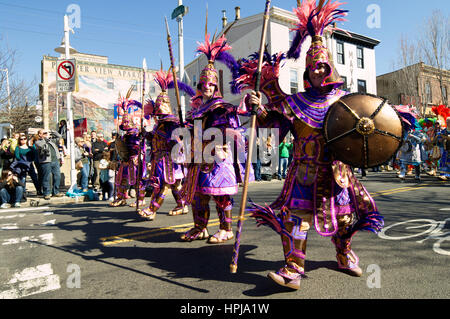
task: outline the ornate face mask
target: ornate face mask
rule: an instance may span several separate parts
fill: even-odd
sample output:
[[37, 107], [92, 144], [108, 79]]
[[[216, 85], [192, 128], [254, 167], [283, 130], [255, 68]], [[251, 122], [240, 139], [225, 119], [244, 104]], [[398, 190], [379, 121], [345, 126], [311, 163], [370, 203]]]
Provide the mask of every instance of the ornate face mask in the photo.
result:
[[334, 88], [338, 87], [343, 84], [343, 82], [335, 68], [332, 58], [327, 48], [323, 45], [321, 36], [314, 36], [310, 47], [307, 52], [306, 59], [306, 69], [304, 77], [304, 88], [306, 89], [312, 87], [312, 84], [307, 73], [308, 69], [313, 71], [317, 69], [320, 64], [324, 64], [328, 66], [328, 73], [321, 84], [321, 87], [330, 86]]
[[154, 113], [157, 115], [172, 115], [172, 109], [170, 103], [169, 95], [168, 95], [167, 91], [163, 90], [158, 96], [155, 103], [156, 112]]
[[208, 65], [203, 69], [200, 75], [199, 83], [197, 87], [197, 88], [200, 92], [203, 85], [215, 86], [215, 91], [212, 97], [216, 98], [217, 97], [222, 97], [222, 96], [218, 88], [218, 73], [214, 66], [214, 63], [211, 61], [209, 61]]

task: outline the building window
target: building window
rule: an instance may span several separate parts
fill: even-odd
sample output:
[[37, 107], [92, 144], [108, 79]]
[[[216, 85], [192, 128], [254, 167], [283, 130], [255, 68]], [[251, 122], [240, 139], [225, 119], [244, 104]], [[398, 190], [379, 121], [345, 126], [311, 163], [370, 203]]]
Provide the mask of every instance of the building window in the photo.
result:
[[344, 43], [341, 41], [337, 41], [337, 62], [340, 64], [345, 64], [344, 49]]
[[447, 104], [447, 88], [448, 87], [444, 86], [442, 88], [442, 103]]
[[292, 45], [293, 41], [295, 37], [296, 31], [289, 31], [289, 49]]
[[197, 76], [195, 75], [193, 75], [193, 87], [196, 88], [197, 84]]
[[114, 89], [114, 79], [112, 78], [107, 78], [107, 88], [110, 89]]
[[294, 94], [298, 92], [298, 73], [296, 69], [291, 69], [290, 72], [290, 90], [291, 94]]
[[364, 52], [362, 47], [357, 47], [357, 64], [358, 68], [364, 68]]
[[150, 83], [150, 85], [149, 89], [151, 94], [155, 94], [156, 93], [156, 89], [154, 83]]
[[427, 101], [427, 103], [431, 103], [432, 101], [432, 95], [430, 82], [426, 82], [425, 86], [425, 90]]
[[219, 89], [222, 95], [224, 94], [223, 83], [223, 70], [219, 70]]
[[135, 82], [134, 80], [132, 84], [133, 86], [132, 92], [133, 91], [137, 91], [138, 90], [138, 86], [139, 84], [137, 80], [135, 80]]
[[367, 93], [366, 82], [367, 81], [358, 79], [358, 93], [362, 93], [363, 94]]
[[347, 84], [348, 86], [347, 81], [347, 77], [345, 76], [341, 76], [341, 77], [343, 81], [343, 83], [341, 87], [342, 90], [349, 91], [349, 87], [348, 89]]

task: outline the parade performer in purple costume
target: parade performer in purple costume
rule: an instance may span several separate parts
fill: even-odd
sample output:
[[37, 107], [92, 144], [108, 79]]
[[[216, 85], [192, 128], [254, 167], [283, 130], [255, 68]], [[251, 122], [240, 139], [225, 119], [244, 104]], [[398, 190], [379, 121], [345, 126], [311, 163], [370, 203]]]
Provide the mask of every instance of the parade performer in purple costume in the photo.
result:
[[[135, 122], [130, 114], [136, 108], [142, 108], [142, 104], [138, 101], [129, 99], [131, 91], [130, 88], [126, 98], [119, 98], [118, 111], [119, 119], [121, 119], [119, 128], [126, 133], [121, 137], [117, 138], [115, 143], [120, 159], [119, 168], [116, 177], [115, 186], [117, 190], [117, 196], [115, 200], [110, 203], [110, 207], [127, 206], [126, 197], [126, 193], [130, 187], [139, 183], [139, 192], [135, 195], [138, 196], [139, 204], [144, 204], [145, 192], [145, 188], [142, 179], [138, 181], [138, 164], [139, 148], [146, 146], [141, 142], [139, 127]], [[133, 202], [129, 206], [134, 207], [137, 202]], [[143, 171], [146, 166], [143, 160]], [[145, 150], [141, 153], [145, 155]], [[140, 176], [144, 176], [143, 172]]]
[[[336, 256], [339, 268], [355, 276], [362, 276], [362, 271], [358, 265], [358, 258], [351, 248], [352, 238], [357, 231], [362, 229], [377, 232], [382, 228], [383, 221], [371, 196], [361, 183], [356, 179], [348, 165], [334, 159], [326, 147], [322, 128], [325, 115], [330, 106], [347, 93], [337, 88], [343, 83], [333, 65], [329, 52], [323, 44], [322, 38], [323, 30], [334, 21], [342, 21], [347, 11], [337, 9], [342, 3], [328, 2], [324, 7], [322, 0], [318, 7], [315, 0], [305, 0], [294, 11], [299, 20], [295, 29], [296, 35], [287, 56], [296, 59], [300, 56], [300, 47], [307, 35], [312, 36], [312, 43], [307, 53], [304, 80], [305, 92], [289, 95], [283, 93], [278, 84], [278, 73], [282, 54], [267, 58], [262, 70], [261, 91], [268, 97], [268, 104], [261, 106], [260, 94], [253, 91], [246, 99], [247, 104], [258, 105], [258, 124], [262, 127], [276, 127], [280, 129], [280, 140], [290, 131], [294, 137], [294, 154], [280, 196], [270, 205], [262, 206], [255, 204], [248, 209], [260, 225], [267, 225], [280, 234], [285, 258], [285, 266], [275, 272], [270, 272], [268, 276], [278, 284], [294, 289], [300, 289], [300, 279], [304, 275], [307, 237], [308, 230], [314, 224], [316, 231], [323, 236], [329, 236], [336, 249]], [[243, 61], [243, 73], [235, 82], [243, 88], [254, 88], [251, 74], [255, 64], [255, 60]]]
[[[198, 52], [205, 54], [208, 59], [208, 65], [202, 70], [197, 88], [197, 95], [191, 99], [192, 109], [187, 119], [189, 123], [195, 127], [195, 121], [201, 122], [201, 129], [205, 131], [210, 128], [219, 129], [225, 141], [229, 134], [234, 135], [232, 143], [220, 143], [214, 147], [215, 156], [221, 158], [208, 164], [202, 156], [202, 163], [196, 163], [190, 164], [183, 189], [183, 196], [187, 203], [192, 205], [194, 227], [180, 237], [184, 241], [192, 241], [198, 239], [208, 239], [208, 243], [223, 243], [233, 238], [232, 223], [232, 213], [233, 201], [232, 196], [238, 193], [239, 184], [243, 179], [245, 160], [241, 159], [239, 164], [233, 156], [237, 154], [231, 150], [235, 147], [242, 150], [244, 139], [241, 134], [238, 113], [238, 107], [223, 100], [218, 84], [218, 73], [214, 65], [215, 60], [221, 61], [233, 70], [233, 66], [237, 65], [232, 56], [226, 51], [231, 49], [223, 35], [218, 39], [209, 40], [209, 34], [205, 34], [205, 42], [199, 45]], [[219, 231], [209, 237], [207, 226], [210, 216], [209, 202], [211, 198], [215, 201], [220, 221]], [[197, 141], [197, 145], [202, 145], [202, 154], [209, 142]], [[196, 143], [193, 139], [193, 149]]]
[[[182, 162], [184, 162], [183, 157], [172, 158], [172, 152], [174, 145], [181, 141], [172, 140], [172, 132], [180, 127], [180, 120], [173, 113], [168, 93], [168, 89], [173, 87], [174, 83], [172, 73], [166, 73], [162, 69], [154, 75], [155, 80], [162, 90], [154, 102], [150, 100], [144, 107], [146, 115], [149, 114], [155, 118], [156, 123], [153, 130], [145, 136], [151, 143], [151, 169], [149, 175], [149, 185], [153, 187], [153, 191], [150, 202], [148, 207], [138, 212], [140, 216], [150, 220], [154, 219], [157, 211], [161, 206], [169, 189], [171, 189], [173, 195], [176, 201], [177, 206], [169, 212], [169, 216], [174, 216], [188, 213], [188, 206], [184, 204], [180, 194], [182, 181], [184, 177], [183, 167]], [[178, 86], [190, 96], [195, 96], [194, 90], [182, 82], [178, 81]]]

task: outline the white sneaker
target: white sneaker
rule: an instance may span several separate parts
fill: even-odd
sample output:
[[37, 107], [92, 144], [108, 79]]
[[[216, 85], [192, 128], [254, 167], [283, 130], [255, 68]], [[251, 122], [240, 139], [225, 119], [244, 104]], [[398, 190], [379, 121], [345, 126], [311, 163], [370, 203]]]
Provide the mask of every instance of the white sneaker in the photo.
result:
[[0, 208], [4, 209], [12, 207], [11, 206], [11, 205], [7, 203], [3, 203], [0, 207]]
[[15, 202], [14, 207], [21, 207], [21, 204], [20, 203], [16, 203]]

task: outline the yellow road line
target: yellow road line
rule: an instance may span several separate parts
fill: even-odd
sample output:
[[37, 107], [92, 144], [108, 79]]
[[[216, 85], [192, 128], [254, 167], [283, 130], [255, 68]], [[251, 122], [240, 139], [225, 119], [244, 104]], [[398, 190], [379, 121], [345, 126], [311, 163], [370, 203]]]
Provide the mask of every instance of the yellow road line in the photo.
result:
[[[100, 238], [102, 246], [107, 246], [111, 245], [143, 239], [151, 238], [157, 236], [163, 235], [164, 234], [168, 234], [172, 229], [176, 233], [180, 233], [185, 232], [192, 228], [194, 225], [192, 222], [187, 224], [177, 225], [173, 226], [153, 229], [151, 230], [132, 233]], [[220, 225], [219, 219], [215, 219], [209, 221], [208, 226], [215, 226]], [[237, 220], [239, 217], [234, 217], [231, 219]], [[250, 216], [248, 214], [244, 216]], [[184, 227], [188, 225], [190, 227]]]
[[374, 197], [377, 197], [382, 195], [386, 195], [403, 192], [410, 191], [423, 188], [429, 185], [430, 184], [421, 184], [421, 186], [412, 186], [397, 188], [389, 190], [382, 191], [371, 194], [373, 198]]
[[[180, 233], [185, 232], [192, 228], [195, 225], [192, 223], [186, 223], [188, 224], [183, 224], [160, 228], [157, 228], [149, 230], [118, 235], [100, 238], [102, 246], [108, 246], [137, 240], [146, 239], [165, 234], [169, 233], [169, 231], [173, 231], [176, 233]], [[415, 186], [407, 186], [371, 193], [372, 197], [375, 197], [414, 190], [421, 189], [430, 184], [422, 184], [419, 187]], [[212, 219], [208, 224], [208, 226], [216, 226], [220, 224], [219, 219]], [[237, 220], [240, 218], [237, 216], [232, 219]], [[243, 216], [248, 216], [251, 214], [247, 214]]]

